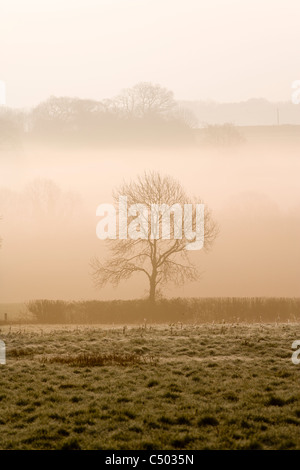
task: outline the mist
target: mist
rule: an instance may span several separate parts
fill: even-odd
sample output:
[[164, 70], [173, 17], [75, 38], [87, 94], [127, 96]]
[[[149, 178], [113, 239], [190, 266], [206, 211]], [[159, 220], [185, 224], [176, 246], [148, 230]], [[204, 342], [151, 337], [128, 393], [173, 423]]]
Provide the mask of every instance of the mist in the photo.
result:
[[129, 148], [46, 148], [42, 144], [1, 153], [0, 222], [0, 233], [3, 240], [0, 256], [0, 302], [21, 302], [36, 298], [63, 299], [67, 300], [133, 298], [145, 297], [147, 293], [147, 280], [141, 275], [136, 275], [115, 289], [110, 286], [96, 290], [92, 282], [89, 262], [94, 255], [104, 260], [108, 255], [107, 243], [96, 238], [96, 209], [99, 204], [112, 202], [112, 191], [124, 181], [130, 181], [146, 170], [155, 170], [176, 178], [191, 196], [203, 200], [211, 210], [220, 227], [220, 233], [210, 253], [196, 252], [190, 255], [202, 273], [200, 282], [189, 282], [179, 289], [170, 283], [163, 292], [166, 297], [247, 296], [284, 296], [291, 297], [299, 295], [300, 254], [299, 250], [300, 204], [298, 146], [284, 143], [280, 147], [268, 144], [248, 144], [232, 147], [151, 147], [133, 146]]

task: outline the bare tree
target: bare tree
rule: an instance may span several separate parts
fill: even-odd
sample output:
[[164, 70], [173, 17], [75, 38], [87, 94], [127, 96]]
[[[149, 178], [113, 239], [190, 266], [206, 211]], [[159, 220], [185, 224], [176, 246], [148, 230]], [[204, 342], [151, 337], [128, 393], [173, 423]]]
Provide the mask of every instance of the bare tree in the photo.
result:
[[153, 84], [149, 82], [140, 82], [131, 88], [125, 89], [123, 91], [116, 99], [116, 105], [123, 113], [125, 115], [129, 117], [139, 118], [151, 115], [165, 115], [171, 111], [177, 105], [173, 97], [173, 92], [166, 89], [157, 84]]
[[[126, 196], [128, 205], [141, 204], [148, 208], [144, 215], [146, 224], [140, 224], [140, 237], [136, 239], [123, 239], [109, 240], [111, 255], [110, 259], [103, 263], [96, 256], [91, 262], [93, 280], [96, 287], [100, 288], [108, 283], [112, 283], [115, 287], [121, 281], [129, 278], [136, 273], [143, 273], [149, 281], [149, 300], [155, 302], [158, 287], [170, 282], [180, 285], [189, 280], [198, 280], [199, 272], [196, 266], [191, 262], [190, 251], [186, 250], [186, 246], [190, 241], [184, 232], [181, 238], [176, 238], [175, 234], [178, 223], [182, 228], [183, 215], [179, 221], [169, 209], [168, 215], [160, 210], [153, 222], [153, 207], [170, 207], [176, 204], [182, 205], [191, 203], [179, 182], [168, 176], [163, 176], [156, 172], [146, 172], [135, 181], [123, 184], [112, 193], [117, 208], [120, 196]], [[204, 250], [208, 250], [212, 245], [218, 233], [218, 227], [212, 217], [209, 209], [205, 206], [204, 219]], [[166, 214], [169, 218], [170, 239], [165, 239], [161, 236], [161, 223]], [[195, 204], [191, 204], [193, 213], [191, 229], [196, 229]], [[128, 225], [135, 217], [128, 217]], [[151, 237], [148, 229], [150, 220], [151, 227]]]
[[59, 204], [61, 197], [61, 191], [59, 187], [51, 180], [42, 178], [37, 178], [28, 185], [26, 189], [26, 195], [28, 196], [31, 208], [32, 214], [36, 217], [40, 219], [42, 218], [46, 219], [50, 216], [54, 216], [58, 210]]
[[67, 97], [59, 97], [51, 96], [50, 98], [36, 106], [32, 111], [30, 117], [30, 126], [32, 131], [38, 134], [51, 136], [56, 135], [66, 136], [70, 135], [73, 136], [88, 132], [96, 132], [100, 126], [104, 117], [107, 115], [107, 107], [99, 101]]
[[189, 109], [185, 107], [178, 105], [175, 109], [173, 113], [175, 119], [176, 119], [180, 122], [186, 127], [190, 129], [194, 129], [198, 127], [198, 120], [195, 114]]
[[74, 192], [65, 192], [52, 180], [45, 178], [36, 178], [26, 186], [23, 197], [25, 204], [23, 211], [28, 210], [27, 216], [30, 216], [37, 221], [44, 223], [47, 221], [51, 224], [55, 221], [62, 220], [66, 221], [73, 217], [81, 201], [80, 196]]
[[244, 143], [245, 139], [239, 130], [238, 127], [231, 123], [225, 123], [221, 125], [217, 124], [213, 125], [205, 124], [204, 131], [204, 137], [203, 142], [208, 145], [219, 146], [227, 147], [240, 145]]

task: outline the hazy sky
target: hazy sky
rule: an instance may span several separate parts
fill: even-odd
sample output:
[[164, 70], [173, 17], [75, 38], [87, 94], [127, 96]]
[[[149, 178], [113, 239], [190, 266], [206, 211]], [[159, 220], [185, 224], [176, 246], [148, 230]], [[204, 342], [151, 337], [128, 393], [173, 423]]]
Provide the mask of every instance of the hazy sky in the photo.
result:
[[239, 101], [254, 97], [262, 97], [272, 100], [291, 100], [291, 83], [300, 77], [299, 45], [300, 41], [300, 0], [41, 0], [0, 0], [0, 54], [1, 58], [0, 79], [5, 80], [7, 89], [7, 104], [11, 106], [30, 106], [52, 95], [67, 95], [99, 99], [115, 96], [122, 88], [131, 86], [139, 81], [152, 81], [172, 89], [177, 99], [190, 99], [226, 101]]

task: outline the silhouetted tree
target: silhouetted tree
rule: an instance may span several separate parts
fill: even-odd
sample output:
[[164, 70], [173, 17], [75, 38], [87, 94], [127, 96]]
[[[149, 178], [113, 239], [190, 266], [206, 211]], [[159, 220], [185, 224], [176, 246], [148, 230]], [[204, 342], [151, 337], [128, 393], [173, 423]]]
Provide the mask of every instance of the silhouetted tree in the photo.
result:
[[222, 125], [217, 124], [213, 125], [206, 124], [204, 131], [204, 140], [203, 138], [204, 143], [215, 146], [226, 147], [235, 146], [244, 143], [245, 139], [239, 130], [234, 124], [230, 123], [226, 123]]
[[29, 215], [39, 222], [46, 223], [47, 220], [51, 224], [54, 219], [68, 221], [74, 214], [80, 202], [80, 198], [78, 194], [74, 192], [65, 192], [52, 180], [44, 178], [37, 178], [30, 183], [29, 183], [24, 192], [24, 198]]
[[[156, 172], [150, 172], [138, 177], [137, 181], [123, 184], [113, 192], [114, 201], [118, 210], [119, 196], [127, 196], [128, 207], [135, 204], [142, 204], [147, 207], [147, 212], [144, 216], [147, 221], [147, 227], [151, 227], [151, 233], [156, 235], [152, 240], [149, 231], [143, 233], [144, 229], [140, 226], [142, 232], [142, 238], [132, 239], [109, 240], [111, 251], [111, 258], [103, 264], [96, 256], [91, 262], [93, 278], [96, 286], [100, 288], [107, 283], [111, 283], [116, 286], [120, 281], [128, 279], [135, 273], [143, 273], [149, 281], [149, 299], [154, 302], [156, 297], [157, 287], [170, 282], [177, 284], [182, 284], [187, 280], [196, 280], [199, 276], [198, 268], [191, 262], [186, 246], [190, 242], [184, 232], [181, 239], [175, 239], [174, 235], [178, 221], [173, 214], [169, 213], [170, 227], [170, 239], [163, 239], [160, 235], [160, 225], [164, 216], [168, 216], [167, 209], [157, 213], [156, 222], [151, 218], [151, 212], [154, 204], [171, 206], [176, 203], [182, 206], [191, 202], [179, 182], [168, 176], [162, 176]], [[218, 228], [212, 217], [209, 209], [205, 207], [204, 224], [204, 249], [208, 250], [212, 245], [218, 233]], [[195, 203], [193, 209], [193, 224], [190, 228], [195, 229], [196, 217], [195, 218]], [[135, 217], [128, 217], [129, 224]], [[180, 222], [183, 228], [183, 215]]]
[[53, 96], [46, 100], [34, 108], [31, 114], [31, 126], [34, 133], [43, 137], [57, 137], [65, 139], [70, 138], [77, 140], [81, 138], [87, 139], [93, 138], [101, 133], [101, 129], [106, 125], [109, 120], [109, 115], [112, 114], [105, 104], [99, 101], [67, 97], [57, 97]]
[[130, 88], [124, 89], [120, 95], [115, 99], [118, 109], [121, 110], [126, 117], [137, 118], [142, 118], [149, 115], [162, 115], [164, 116], [172, 111], [176, 105], [173, 95], [173, 92], [166, 89], [157, 84], [153, 84], [149, 82], [141, 82]]

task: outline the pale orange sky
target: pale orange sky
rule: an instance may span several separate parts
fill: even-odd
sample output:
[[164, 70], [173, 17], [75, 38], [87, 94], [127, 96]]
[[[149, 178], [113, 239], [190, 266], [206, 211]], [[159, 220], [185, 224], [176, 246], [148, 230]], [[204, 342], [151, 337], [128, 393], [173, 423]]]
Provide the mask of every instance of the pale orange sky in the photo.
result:
[[141, 80], [155, 82], [173, 90], [177, 99], [188, 99], [226, 101], [240, 101], [255, 97], [287, 101], [291, 100], [291, 83], [300, 77], [299, 53], [300, 33], [299, 23], [300, 11], [300, 0], [83, 0], [0, 0], [0, 53], [1, 59], [0, 78], [7, 83], [7, 104], [11, 106], [31, 106], [51, 95], [66, 95], [100, 99], [115, 96], [123, 87], [129, 87]]

